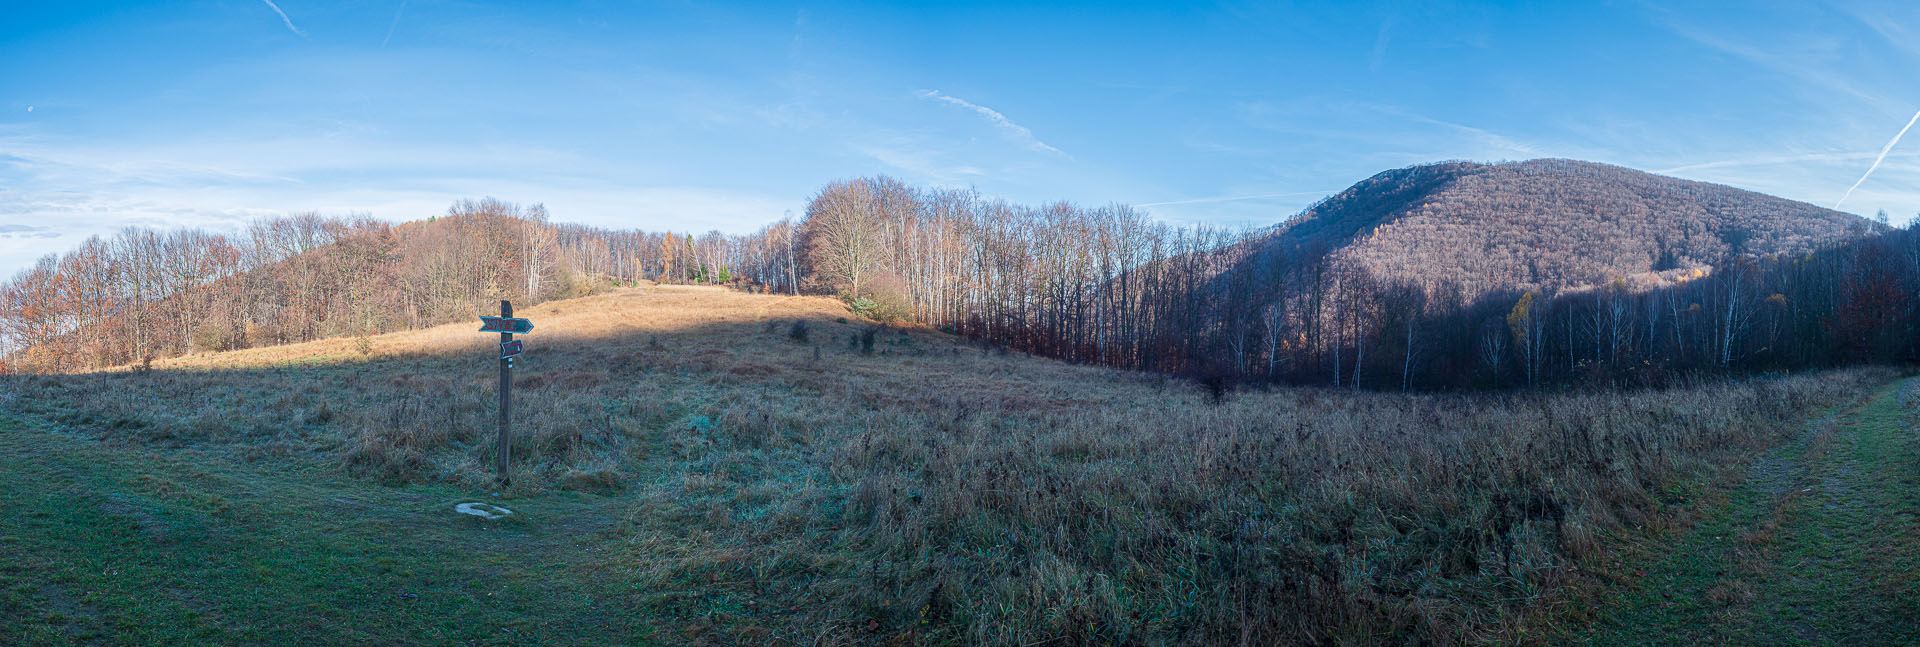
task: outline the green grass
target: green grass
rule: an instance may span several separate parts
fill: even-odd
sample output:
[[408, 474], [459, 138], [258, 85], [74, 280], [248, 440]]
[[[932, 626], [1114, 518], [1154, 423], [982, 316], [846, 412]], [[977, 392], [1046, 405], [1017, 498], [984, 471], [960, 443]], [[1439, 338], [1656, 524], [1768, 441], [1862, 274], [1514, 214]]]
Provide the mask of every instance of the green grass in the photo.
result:
[[[539, 306], [543, 333], [516, 377], [514, 481], [500, 501], [521, 514], [495, 525], [451, 512], [460, 500], [493, 500], [494, 342], [464, 326], [374, 337], [369, 360], [299, 364], [352, 343], [346, 339], [168, 361], [149, 372], [11, 377], [0, 382], [0, 492], [14, 515], [0, 516], [2, 645], [23, 644], [1074, 644], [1436, 644], [1541, 642], [1533, 618], [1590, 604], [1614, 576], [1618, 543], [1675, 526], [1669, 513], [1799, 432], [1805, 415], [1853, 400], [1893, 378], [1891, 371], [1866, 369], [1644, 391], [1402, 395], [1318, 389], [1243, 390], [1217, 403], [1180, 380], [989, 353], [923, 330], [887, 330], [870, 356], [847, 347], [867, 326], [835, 323], [845, 307], [831, 301], [664, 287]], [[792, 322], [808, 321], [816, 345], [793, 342]]]
[[6, 504], [0, 519], [0, 585], [0, 645], [117, 644], [517, 644], [674, 642], [625, 603], [634, 593], [624, 582], [594, 577], [606, 556], [580, 547], [611, 526], [594, 497], [561, 492], [526, 500], [492, 500], [515, 509], [516, 515], [493, 523], [452, 512], [457, 502], [474, 498], [457, 489], [430, 485], [387, 487], [347, 477], [328, 466], [288, 462], [239, 464], [221, 456], [98, 443], [10, 417], [0, 417], [0, 497]]
[[1920, 382], [1909, 380], [1888, 385], [1829, 424], [1820, 424], [1756, 462], [1747, 478], [1728, 496], [1725, 508], [1696, 527], [1647, 569], [1644, 576], [1584, 642], [1603, 645], [1731, 645], [1920, 644], [1920, 437], [1915, 434], [1912, 411], [1901, 406], [1920, 391]]

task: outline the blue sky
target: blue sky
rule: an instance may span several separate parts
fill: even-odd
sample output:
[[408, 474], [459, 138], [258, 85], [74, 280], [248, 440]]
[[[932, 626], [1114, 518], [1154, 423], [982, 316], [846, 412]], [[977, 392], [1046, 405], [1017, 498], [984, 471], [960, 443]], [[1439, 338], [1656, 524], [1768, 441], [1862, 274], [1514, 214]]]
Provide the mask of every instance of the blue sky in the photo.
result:
[[[1367, 3], [773, 4], [248, 0], [125, 4], [7, 0], [0, 31], [0, 273], [11, 274], [38, 256], [129, 225], [194, 226], [232, 232], [256, 216], [312, 210], [410, 220], [442, 213], [454, 199], [487, 196], [548, 206], [555, 219], [613, 227], [746, 232], [792, 211], [830, 179], [885, 173], [921, 185], [961, 186], [1023, 202], [1133, 203], [1172, 223], [1271, 225], [1325, 195], [1384, 169], [1444, 159], [1488, 161], [1562, 157], [1608, 162], [1834, 206], [1920, 108], [1920, 6], [1908, 0], [1826, 3]], [[1897, 144], [1840, 208], [1867, 216], [1885, 208], [1899, 224], [1920, 211], [1920, 133]]]

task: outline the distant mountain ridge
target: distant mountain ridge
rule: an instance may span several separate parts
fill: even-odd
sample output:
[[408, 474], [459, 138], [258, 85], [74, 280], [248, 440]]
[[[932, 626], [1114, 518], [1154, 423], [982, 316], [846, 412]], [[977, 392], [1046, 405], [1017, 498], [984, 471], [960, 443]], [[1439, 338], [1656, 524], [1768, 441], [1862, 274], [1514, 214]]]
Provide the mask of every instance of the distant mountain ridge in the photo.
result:
[[1260, 262], [1282, 257], [1294, 262], [1325, 252], [1336, 270], [1364, 270], [1376, 279], [1422, 283], [1453, 282], [1469, 296], [1500, 290], [1542, 289], [1550, 291], [1661, 272], [1713, 266], [1732, 254], [1751, 255], [1802, 254], [1881, 227], [1855, 215], [1733, 187], [1667, 177], [1611, 165], [1562, 159], [1544, 159], [1502, 164], [1447, 162], [1384, 171], [1320, 202], [1254, 244], [1249, 261]]

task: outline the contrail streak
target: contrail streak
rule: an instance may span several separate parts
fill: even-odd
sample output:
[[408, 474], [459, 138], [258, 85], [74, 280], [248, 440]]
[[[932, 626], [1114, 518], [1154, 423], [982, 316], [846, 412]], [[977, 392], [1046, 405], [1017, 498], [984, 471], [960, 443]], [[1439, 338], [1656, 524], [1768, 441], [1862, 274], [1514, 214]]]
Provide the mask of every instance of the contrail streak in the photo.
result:
[[282, 18], [287, 27], [294, 33], [304, 38], [308, 35], [293, 24], [287, 14], [271, 0], [262, 0]]
[[1920, 122], [1920, 111], [1917, 111], [1913, 118], [1889, 141], [1860, 179], [1856, 181], [1834, 205], [1834, 209], [1838, 209], [1841, 204], [1874, 172], [1893, 148], [1916, 122]]
[[390, 28], [381, 44], [382, 48], [386, 47], [397, 27], [397, 24], [407, 5], [407, 1], [403, 0], [391, 23]]

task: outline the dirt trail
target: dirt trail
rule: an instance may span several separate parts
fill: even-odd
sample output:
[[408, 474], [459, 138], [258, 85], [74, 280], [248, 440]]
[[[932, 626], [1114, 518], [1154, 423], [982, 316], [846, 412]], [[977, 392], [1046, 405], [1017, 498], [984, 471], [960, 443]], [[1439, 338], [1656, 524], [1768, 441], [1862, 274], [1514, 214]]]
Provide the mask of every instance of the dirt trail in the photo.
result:
[[1757, 461], [1722, 510], [1677, 541], [1583, 642], [1603, 645], [1920, 645], [1920, 434], [1916, 434], [1916, 412], [1920, 412], [1920, 378], [1886, 385], [1850, 410], [1812, 424], [1798, 438]]

